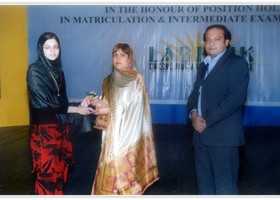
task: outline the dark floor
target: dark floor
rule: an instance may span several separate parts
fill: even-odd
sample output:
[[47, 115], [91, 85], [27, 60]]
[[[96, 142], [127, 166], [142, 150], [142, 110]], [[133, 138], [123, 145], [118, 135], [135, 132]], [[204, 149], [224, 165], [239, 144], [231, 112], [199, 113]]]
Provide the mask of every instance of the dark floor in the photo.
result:
[[[196, 193], [193, 164], [193, 158], [191, 140], [192, 131], [187, 125], [154, 125], [154, 132], [160, 176], [159, 180], [146, 190], [145, 195], [195, 195]], [[240, 165], [240, 171], [239, 186], [241, 195], [280, 195], [280, 127], [246, 127], [245, 131], [246, 145], [240, 149], [241, 160]], [[19, 127], [8, 127], [0, 128], [0, 194], [5, 195], [33, 195], [33, 178], [31, 174], [31, 160], [29, 146], [29, 126], [21, 126]], [[89, 195], [90, 193], [100, 151], [100, 147], [101, 133], [97, 131], [81, 134], [77, 134], [73, 135], [75, 167], [74, 171], [69, 175], [69, 179], [65, 193], [69, 195]]]

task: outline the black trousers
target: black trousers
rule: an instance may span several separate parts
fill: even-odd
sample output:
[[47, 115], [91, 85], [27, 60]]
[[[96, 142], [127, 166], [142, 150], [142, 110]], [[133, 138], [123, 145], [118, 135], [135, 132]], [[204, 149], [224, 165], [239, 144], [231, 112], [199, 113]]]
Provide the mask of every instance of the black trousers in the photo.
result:
[[200, 142], [196, 142], [194, 146], [194, 150], [195, 166], [198, 194], [205, 195], [238, 195], [238, 189], [237, 182], [238, 178], [239, 162], [239, 147], [226, 147], [208, 146], [204, 145]]

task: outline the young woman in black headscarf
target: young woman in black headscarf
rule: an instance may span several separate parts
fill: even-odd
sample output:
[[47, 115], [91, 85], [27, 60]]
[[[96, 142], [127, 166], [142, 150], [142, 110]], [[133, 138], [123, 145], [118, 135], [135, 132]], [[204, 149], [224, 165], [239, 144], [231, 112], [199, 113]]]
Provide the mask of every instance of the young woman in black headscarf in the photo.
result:
[[69, 134], [71, 126], [67, 121], [67, 113], [77, 113], [81, 115], [88, 115], [93, 112], [92, 108], [88, 107], [89, 103], [89, 97], [87, 97], [81, 102], [80, 106], [70, 106], [66, 92], [66, 88], [64, 74], [62, 70], [60, 57], [61, 53], [61, 46], [58, 38], [54, 33], [46, 32], [41, 35], [38, 41], [37, 46], [38, 60], [29, 66], [27, 73], [27, 81], [30, 104], [30, 123], [31, 139], [30, 144], [33, 162], [33, 172], [36, 176], [35, 189], [35, 194], [43, 194], [50, 195], [63, 194], [63, 189], [67, 179], [69, 167], [73, 165], [73, 149]]

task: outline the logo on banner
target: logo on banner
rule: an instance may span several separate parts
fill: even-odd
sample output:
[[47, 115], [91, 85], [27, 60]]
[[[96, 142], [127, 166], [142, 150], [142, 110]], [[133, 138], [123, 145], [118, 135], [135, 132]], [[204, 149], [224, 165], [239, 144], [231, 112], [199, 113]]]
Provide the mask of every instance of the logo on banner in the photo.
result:
[[[150, 70], [187, 70], [192, 69], [190, 70], [196, 69], [199, 64], [203, 61], [204, 49], [201, 43], [200, 34], [198, 33], [196, 37], [195, 41], [191, 39], [187, 32], [186, 33], [188, 44], [181, 39], [177, 35], [175, 37], [179, 44], [179, 46], [175, 45], [163, 40], [160, 41], [166, 45], [165, 50], [158, 50], [154, 47], [149, 47], [149, 60], [148, 62]], [[252, 70], [253, 68], [254, 59], [252, 55], [253, 47], [246, 48], [244, 45], [238, 48], [231, 46], [231, 50], [236, 54], [244, 58], [248, 61], [249, 65], [249, 69]]]

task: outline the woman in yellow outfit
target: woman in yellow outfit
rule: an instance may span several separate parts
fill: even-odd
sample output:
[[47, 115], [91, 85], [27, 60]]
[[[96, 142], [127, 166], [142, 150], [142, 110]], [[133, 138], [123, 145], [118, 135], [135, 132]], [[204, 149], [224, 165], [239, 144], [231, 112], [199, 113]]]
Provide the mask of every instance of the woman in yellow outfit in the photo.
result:
[[92, 189], [92, 195], [138, 195], [143, 194], [145, 190], [159, 178], [155, 146], [153, 136], [150, 107], [144, 81], [136, 66], [134, 60], [133, 51], [129, 45], [125, 43], [117, 43], [113, 49], [112, 54], [112, 62], [115, 70], [103, 80], [102, 90], [102, 99], [93, 99], [92, 104], [95, 108], [94, 112], [97, 116], [95, 127], [103, 130], [102, 135], [102, 148], [98, 165]]

